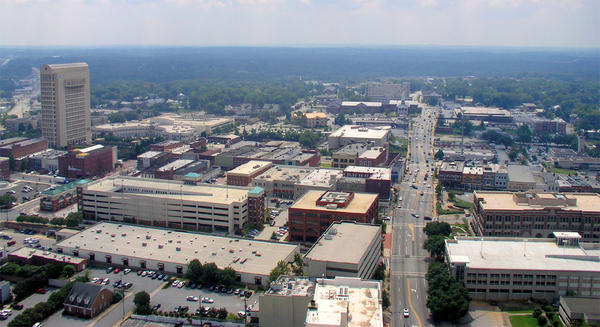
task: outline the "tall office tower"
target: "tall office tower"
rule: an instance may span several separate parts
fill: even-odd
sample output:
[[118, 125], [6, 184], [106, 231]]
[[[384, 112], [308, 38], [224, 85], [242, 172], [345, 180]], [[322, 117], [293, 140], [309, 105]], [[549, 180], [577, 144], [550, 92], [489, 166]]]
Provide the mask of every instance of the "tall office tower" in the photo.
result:
[[89, 70], [87, 63], [71, 63], [67, 64], [57, 64], [43, 65], [40, 70], [42, 121], [42, 136], [48, 140], [48, 146], [56, 148], [62, 148], [72, 145], [87, 144], [91, 143], [90, 101]]

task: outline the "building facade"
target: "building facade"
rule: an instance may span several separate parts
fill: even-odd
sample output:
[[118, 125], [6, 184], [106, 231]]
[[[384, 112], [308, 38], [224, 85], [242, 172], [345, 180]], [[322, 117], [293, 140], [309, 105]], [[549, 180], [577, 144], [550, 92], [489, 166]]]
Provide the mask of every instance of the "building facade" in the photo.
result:
[[308, 191], [289, 208], [288, 212], [289, 218], [288, 222], [290, 235], [292, 240], [307, 242], [315, 242], [329, 227], [334, 221], [350, 220], [362, 223], [375, 223], [378, 217], [378, 194], [324, 191]]
[[113, 170], [117, 161], [117, 147], [99, 145], [95, 145], [84, 149], [78, 149], [69, 151], [66, 155], [59, 157], [59, 175], [69, 178], [88, 178], [100, 176], [103, 176]]
[[600, 195], [593, 193], [566, 193], [510, 192], [474, 191], [473, 226], [477, 235], [488, 236], [534, 237], [539, 238], [552, 237], [553, 231], [576, 232], [582, 235], [585, 241], [600, 242]]
[[251, 183], [254, 178], [259, 175], [271, 168], [273, 164], [268, 161], [259, 161], [253, 160], [239, 166], [226, 173], [227, 179], [227, 185], [247, 186]]
[[90, 92], [89, 69], [87, 63], [72, 63], [70, 64], [59, 64], [43, 65], [40, 69], [40, 75], [42, 118], [42, 136], [47, 140], [50, 147], [64, 148], [70, 145], [79, 145], [91, 143], [90, 98]]
[[66, 314], [86, 318], [91, 318], [96, 316], [113, 303], [111, 303], [113, 292], [108, 288], [98, 284], [77, 282], [73, 286], [70, 293], [66, 298], [64, 304], [65, 312]]

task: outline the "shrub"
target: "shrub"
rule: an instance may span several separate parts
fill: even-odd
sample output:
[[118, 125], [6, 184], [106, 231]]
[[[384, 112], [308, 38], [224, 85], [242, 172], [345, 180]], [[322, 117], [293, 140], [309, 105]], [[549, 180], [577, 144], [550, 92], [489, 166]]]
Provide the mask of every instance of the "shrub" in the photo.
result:
[[536, 308], [533, 312], [532, 314], [533, 318], [537, 318], [542, 314], [542, 310], [538, 308]]
[[548, 320], [547, 319], [545, 316], [541, 315], [538, 318], [537, 316], [537, 321], [539, 326], [544, 326], [546, 325]]
[[542, 309], [546, 312], [553, 312], [554, 310], [554, 308], [550, 305], [547, 304], [543, 306]]

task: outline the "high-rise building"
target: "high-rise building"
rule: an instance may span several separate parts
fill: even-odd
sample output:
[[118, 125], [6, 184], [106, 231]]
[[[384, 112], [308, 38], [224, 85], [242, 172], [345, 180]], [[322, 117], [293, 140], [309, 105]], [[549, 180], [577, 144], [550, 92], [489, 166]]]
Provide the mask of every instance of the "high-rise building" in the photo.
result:
[[90, 99], [89, 69], [87, 63], [70, 63], [68, 64], [57, 64], [43, 65], [40, 70], [42, 118], [42, 136], [47, 139], [49, 147], [62, 148], [71, 145], [87, 144], [91, 143]]

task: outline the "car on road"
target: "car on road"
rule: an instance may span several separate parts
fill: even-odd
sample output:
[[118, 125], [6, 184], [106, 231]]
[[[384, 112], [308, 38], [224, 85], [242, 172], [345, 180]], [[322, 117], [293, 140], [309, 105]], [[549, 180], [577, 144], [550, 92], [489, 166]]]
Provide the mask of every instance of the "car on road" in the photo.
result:
[[18, 303], [13, 305], [12, 304], [12, 308], [16, 310], [22, 310], [24, 306], [22, 305], [24, 304]]
[[419, 215], [414, 213], [411, 215], [415, 218], [419, 218]]
[[403, 312], [403, 316], [406, 318], [410, 317], [409, 316], [409, 312], [408, 308], [404, 308]]
[[152, 311], [157, 311], [159, 308], [160, 310], [161, 304], [157, 304], [152, 307]]
[[424, 220], [426, 220], [431, 221], [432, 219], [432, 217], [428, 216], [424, 216]]

